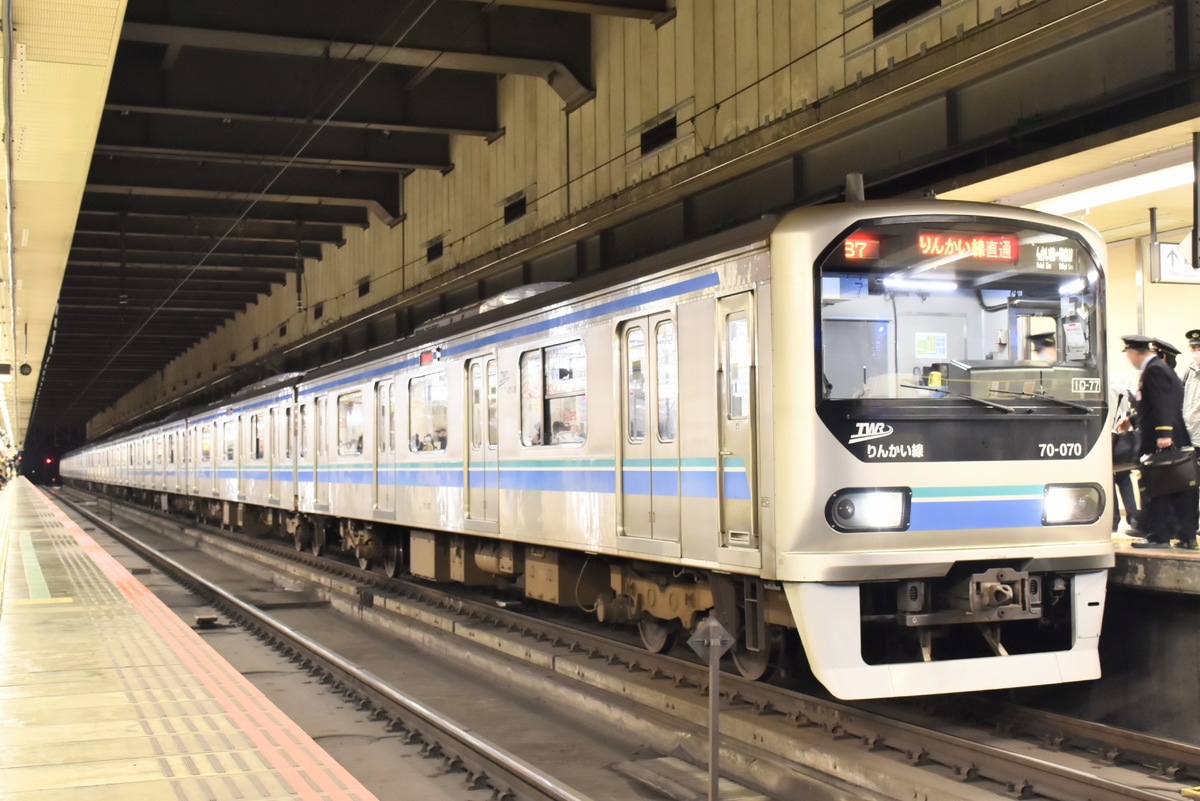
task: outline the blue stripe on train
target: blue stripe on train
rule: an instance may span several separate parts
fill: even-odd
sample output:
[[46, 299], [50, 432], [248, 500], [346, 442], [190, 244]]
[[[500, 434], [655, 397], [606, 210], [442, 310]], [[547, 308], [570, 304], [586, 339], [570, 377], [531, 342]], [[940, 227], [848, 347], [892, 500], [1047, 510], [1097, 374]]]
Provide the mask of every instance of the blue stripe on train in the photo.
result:
[[911, 509], [909, 530], [932, 531], [967, 529], [988, 529], [1034, 527], [1042, 527], [1043, 499], [1037, 498], [990, 500], [981, 498], [959, 501], [947, 501], [931, 503], [913, 502]]

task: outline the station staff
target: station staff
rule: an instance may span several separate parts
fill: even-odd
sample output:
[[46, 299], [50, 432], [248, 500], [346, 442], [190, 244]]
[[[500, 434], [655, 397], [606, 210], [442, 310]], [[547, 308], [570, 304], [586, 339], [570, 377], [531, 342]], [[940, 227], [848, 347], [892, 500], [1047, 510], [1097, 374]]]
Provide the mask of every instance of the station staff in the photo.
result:
[[1169, 343], [1157, 338], [1151, 338], [1151, 348], [1155, 354], [1165, 362], [1172, 370], [1176, 370], [1177, 366], [1177, 358], [1181, 353], [1178, 348]]
[[1191, 354], [1191, 359], [1185, 371], [1183, 380], [1184, 390], [1183, 413], [1186, 427], [1193, 444], [1200, 442], [1200, 329], [1194, 329], [1187, 332], [1186, 336]]
[[[1139, 455], [1146, 455], [1174, 447], [1183, 447], [1192, 444], [1183, 421], [1183, 384], [1173, 370], [1152, 352], [1152, 338], [1142, 335], [1122, 336], [1127, 358], [1140, 373], [1136, 402], [1137, 428], [1139, 435]], [[1139, 525], [1145, 537], [1131, 544], [1136, 548], [1170, 546], [1171, 540], [1177, 538], [1181, 548], [1196, 549], [1196, 490], [1191, 490], [1152, 498], [1144, 503]], [[1143, 483], [1142, 495], [1145, 499], [1148, 494]]]

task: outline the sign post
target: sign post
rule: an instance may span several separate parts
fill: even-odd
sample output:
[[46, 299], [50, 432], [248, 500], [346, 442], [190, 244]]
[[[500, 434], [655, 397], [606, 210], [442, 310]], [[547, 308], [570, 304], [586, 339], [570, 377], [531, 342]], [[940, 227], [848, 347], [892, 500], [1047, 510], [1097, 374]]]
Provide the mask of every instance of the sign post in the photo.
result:
[[709, 671], [710, 726], [709, 787], [709, 801], [719, 801], [719, 792], [718, 787], [720, 774], [719, 755], [719, 716], [720, 694], [719, 690], [720, 660], [733, 643], [733, 638], [714, 615], [710, 614], [697, 627], [694, 634], [688, 640], [689, 646], [703, 659], [708, 661]]

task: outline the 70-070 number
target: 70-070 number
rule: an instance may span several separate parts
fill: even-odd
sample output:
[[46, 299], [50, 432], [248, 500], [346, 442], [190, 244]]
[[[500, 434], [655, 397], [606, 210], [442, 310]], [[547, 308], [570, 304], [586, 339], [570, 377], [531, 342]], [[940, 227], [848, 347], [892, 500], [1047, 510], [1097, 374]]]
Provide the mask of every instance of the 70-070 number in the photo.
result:
[[1064, 458], [1079, 457], [1083, 455], [1083, 447], [1081, 443], [1075, 442], [1065, 442], [1061, 443], [1039, 443], [1040, 458], [1049, 458], [1060, 457]]

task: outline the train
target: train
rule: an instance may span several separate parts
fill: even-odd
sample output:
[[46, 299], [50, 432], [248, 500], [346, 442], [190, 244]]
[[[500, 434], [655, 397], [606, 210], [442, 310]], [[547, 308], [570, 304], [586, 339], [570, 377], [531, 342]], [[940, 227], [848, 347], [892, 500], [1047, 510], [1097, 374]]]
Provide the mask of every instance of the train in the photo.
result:
[[[731, 633], [733, 668], [753, 680], [779, 669], [811, 674], [842, 699], [910, 696], [1096, 679], [1107, 572], [1115, 561], [1106, 510], [1111, 482], [1106, 364], [1104, 243], [1091, 228], [1067, 219], [996, 205], [914, 199], [843, 202], [797, 209], [565, 284], [523, 288], [433, 321], [404, 339], [307, 372], [275, 376], [226, 399], [89, 443], [61, 459], [65, 483], [111, 493], [255, 535], [287, 537], [301, 550], [340, 552], [388, 575], [501, 589], [533, 601], [577, 608], [609, 625], [636, 627], [647, 650], [661, 652], [711, 614]], [[1058, 344], [1048, 359], [1027, 344], [1035, 334]]]

